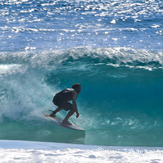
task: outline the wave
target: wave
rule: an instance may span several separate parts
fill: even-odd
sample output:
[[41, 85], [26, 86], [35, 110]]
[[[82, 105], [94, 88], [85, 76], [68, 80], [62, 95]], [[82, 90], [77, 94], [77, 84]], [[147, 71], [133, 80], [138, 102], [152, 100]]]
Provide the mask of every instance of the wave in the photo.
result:
[[22, 63], [25, 64], [25, 63], [29, 64], [34, 67], [39, 66], [47, 68], [51, 66], [53, 67], [58, 65], [59, 64], [78, 61], [82, 62], [82, 61], [86, 63], [88, 60], [88, 64], [90, 63], [96, 65], [102, 65], [102, 64], [115, 67], [120, 67], [122, 66], [132, 68], [139, 68], [151, 70], [158, 69], [162, 69], [163, 65], [163, 55], [162, 51], [149, 50], [139, 49], [124, 48], [120, 47], [114, 48], [94, 48], [86, 47], [88, 48], [81, 47], [77, 47], [79, 48], [73, 48], [66, 50], [58, 50], [46, 52], [23, 52], [9, 53], [5, 53], [5, 52], [0, 54], [0, 62], [2, 63], [11, 64], [15, 63], [16, 64]]
[[[127, 48], [87, 48], [80, 47], [71, 49], [43, 52], [30, 52], [0, 53], [0, 107], [0, 139], [18, 139], [29, 140], [52, 141], [75, 143], [113, 145], [134, 145], [163, 146], [162, 138], [163, 128], [162, 116], [162, 93], [163, 89], [162, 84], [163, 80], [162, 73], [162, 52], [157, 51], [139, 50]], [[71, 87], [72, 84], [77, 82], [82, 84], [82, 90], [77, 102], [80, 114], [80, 118], [76, 120], [75, 116], [70, 119], [81, 126], [86, 129], [85, 136], [56, 126], [45, 119], [43, 115], [49, 112], [48, 110], [56, 108], [51, 102], [55, 93], [67, 87]], [[58, 114], [62, 119], [67, 113], [63, 111]]]

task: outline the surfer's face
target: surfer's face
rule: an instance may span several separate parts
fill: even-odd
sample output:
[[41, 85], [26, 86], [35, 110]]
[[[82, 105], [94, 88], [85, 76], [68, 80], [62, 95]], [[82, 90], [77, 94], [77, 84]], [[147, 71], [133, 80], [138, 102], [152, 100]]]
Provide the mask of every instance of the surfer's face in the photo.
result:
[[81, 91], [81, 86], [79, 86], [76, 90], [76, 91], [78, 95]]

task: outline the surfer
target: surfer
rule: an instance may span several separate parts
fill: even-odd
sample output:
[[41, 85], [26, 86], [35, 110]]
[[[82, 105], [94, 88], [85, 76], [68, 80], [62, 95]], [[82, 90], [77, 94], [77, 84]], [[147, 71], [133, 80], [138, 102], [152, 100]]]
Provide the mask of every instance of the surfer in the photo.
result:
[[[72, 88], [67, 88], [63, 90], [55, 95], [52, 102], [57, 106], [59, 107], [49, 115], [52, 117], [55, 117], [55, 114], [63, 109], [67, 111], [69, 111], [67, 115], [62, 122], [64, 124], [72, 125], [70, 124], [72, 123], [68, 122], [68, 120], [76, 111], [76, 115], [77, 119], [79, 117], [79, 113], [77, 107], [76, 100], [81, 90], [81, 85], [77, 83], [72, 85]], [[68, 102], [68, 101], [72, 101], [72, 104]]]

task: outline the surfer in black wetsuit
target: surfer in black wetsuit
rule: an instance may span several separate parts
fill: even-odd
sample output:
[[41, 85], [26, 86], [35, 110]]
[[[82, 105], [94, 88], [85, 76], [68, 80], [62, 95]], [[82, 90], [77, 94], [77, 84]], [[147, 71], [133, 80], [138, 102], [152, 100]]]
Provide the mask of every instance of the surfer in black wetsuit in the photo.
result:
[[[63, 121], [62, 122], [63, 124], [67, 124], [71, 125], [70, 121], [69, 123], [68, 120], [76, 111], [76, 115], [77, 119], [79, 117], [79, 113], [77, 107], [76, 100], [81, 90], [81, 85], [76, 83], [77, 84], [72, 85], [72, 88], [69, 88], [65, 89], [62, 91], [56, 94], [53, 99], [53, 103], [59, 107], [49, 115], [52, 117], [55, 117], [55, 114], [63, 109], [67, 111], [69, 111], [67, 115]], [[68, 102], [68, 101], [72, 101], [72, 104]]]

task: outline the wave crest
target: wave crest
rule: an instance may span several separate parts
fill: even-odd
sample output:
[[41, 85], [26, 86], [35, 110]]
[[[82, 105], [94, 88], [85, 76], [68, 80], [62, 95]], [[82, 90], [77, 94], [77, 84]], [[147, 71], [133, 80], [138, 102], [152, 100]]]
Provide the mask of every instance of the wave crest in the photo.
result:
[[33, 67], [38, 67], [36, 66], [48, 68], [52, 67], [56, 67], [59, 65], [67, 63], [72, 63], [76, 61], [85, 62], [89, 64], [101, 64], [108, 65], [116, 67], [120, 67], [122, 66], [132, 68], [142, 68], [150, 70], [163, 68], [163, 52], [159, 51], [151, 51], [143, 49], [135, 49], [119, 47], [115, 48], [97, 48], [83, 47], [79, 47], [77, 48], [73, 48], [65, 50], [57, 50], [53, 51], [37, 52], [38, 53], [32, 52], [28, 52], [6, 53], [1, 53], [0, 55], [0, 59], [2, 64], [29, 64]]

